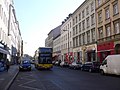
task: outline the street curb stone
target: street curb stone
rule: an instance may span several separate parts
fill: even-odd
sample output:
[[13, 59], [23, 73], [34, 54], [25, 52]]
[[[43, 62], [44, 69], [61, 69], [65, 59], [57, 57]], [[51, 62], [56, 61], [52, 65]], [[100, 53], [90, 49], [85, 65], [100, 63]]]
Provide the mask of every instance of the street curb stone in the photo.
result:
[[9, 90], [10, 87], [17, 76], [19, 72], [19, 70], [18, 70], [10, 81], [9, 81], [4, 90]]

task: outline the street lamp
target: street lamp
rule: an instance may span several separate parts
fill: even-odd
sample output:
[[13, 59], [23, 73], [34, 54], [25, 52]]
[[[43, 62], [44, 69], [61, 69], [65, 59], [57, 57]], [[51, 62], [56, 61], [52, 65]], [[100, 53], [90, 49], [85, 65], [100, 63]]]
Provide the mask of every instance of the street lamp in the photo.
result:
[[68, 60], [70, 60], [69, 53], [69, 30], [62, 30], [64, 31], [68, 31]]

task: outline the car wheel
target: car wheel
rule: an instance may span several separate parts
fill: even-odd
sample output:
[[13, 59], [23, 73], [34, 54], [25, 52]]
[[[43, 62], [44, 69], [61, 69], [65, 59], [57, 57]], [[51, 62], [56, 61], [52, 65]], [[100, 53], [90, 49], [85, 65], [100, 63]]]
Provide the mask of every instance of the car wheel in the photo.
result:
[[81, 67], [81, 71], [84, 71], [83, 67], [82, 69]]
[[31, 69], [28, 70], [31, 71]]
[[92, 71], [91, 67], [89, 70], [90, 74]]
[[101, 75], [105, 75], [104, 71], [102, 70], [100, 70]]
[[19, 70], [20, 71], [21, 71], [20, 67]]

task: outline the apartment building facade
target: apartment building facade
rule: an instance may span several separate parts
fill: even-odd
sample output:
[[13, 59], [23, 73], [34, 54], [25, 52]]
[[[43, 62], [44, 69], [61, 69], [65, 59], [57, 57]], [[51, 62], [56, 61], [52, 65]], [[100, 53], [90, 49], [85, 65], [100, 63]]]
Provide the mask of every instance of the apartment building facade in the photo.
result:
[[50, 46], [47, 44], [49, 44], [48, 37], [45, 39], [45, 47], [46, 47]]
[[18, 62], [15, 60], [18, 60], [22, 54], [22, 39], [19, 27], [19, 24], [16, 18], [15, 11], [13, 4], [13, 0], [0, 0], [0, 23], [1, 21], [0, 28], [0, 59], [5, 59], [3, 60], [9, 59], [9, 61], [14, 62]]
[[61, 29], [61, 61], [68, 62], [66, 63], [71, 63], [73, 59], [73, 48], [72, 35], [73, 31], [72, 33], [72, 14], [69, 14], [67, 18], [62, 22]]
[[60, 42], [61, 38], [60, 39], [61, 33], [60, 34], [61, 26], [60, 24], [59, 26], [57, 26], [54, 30], [53, 28], [54, 33], [53, 42], [53, 60], [58, 61], [62, 60], [61, 59], [61, 47], [59, 46], [61, 46]]
[[101, 63], [107, 55], [114, 54], [120, 54], [120, 8], [119, 10], [120, 6], [120, 0], [96, 0], [96, 15], [97, 19], [96, 20], [97, 40], [98, 57], [100, 61]]
[[77, 60], [84, 63], [84, 62], [89, 61], [96, 61], [97, 43], [96, 45], [96, 27], [95, 18], [96, 20], [95, 15], [95, 0], [85, 0], [73, 13], [72, 18], [73, 26], [72, 24], [73, 30], [73, 48], [74, 56], [75, 60]]
[[53, 49], [53, 60], [60, 60], [61, 51], [60, 44], [60, 35], [61, 35], [60, 31], [61, 25], [58, 26], [50, 31], [48, 34], [48, 36], [45, 40], [45, 47], [52, 47]]
[[53, 35], [54, 31], [52, 29], [48, 34], [48, 40], [47, 41], [49, 42], [45, 42], [48, 44], [48, 47], [52, 47], [53, 49]]

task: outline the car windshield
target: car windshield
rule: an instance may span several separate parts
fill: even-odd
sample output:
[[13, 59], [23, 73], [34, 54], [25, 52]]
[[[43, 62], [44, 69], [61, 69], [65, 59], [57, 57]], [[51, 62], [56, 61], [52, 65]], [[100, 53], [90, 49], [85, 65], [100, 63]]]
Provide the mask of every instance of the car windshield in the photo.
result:
[[23, 64], [29, 64], [29, 61], [22, 61]]
[[96, 65], [97, 66], [101, 64], [98, 62], [93, 62], [95, 66]]

